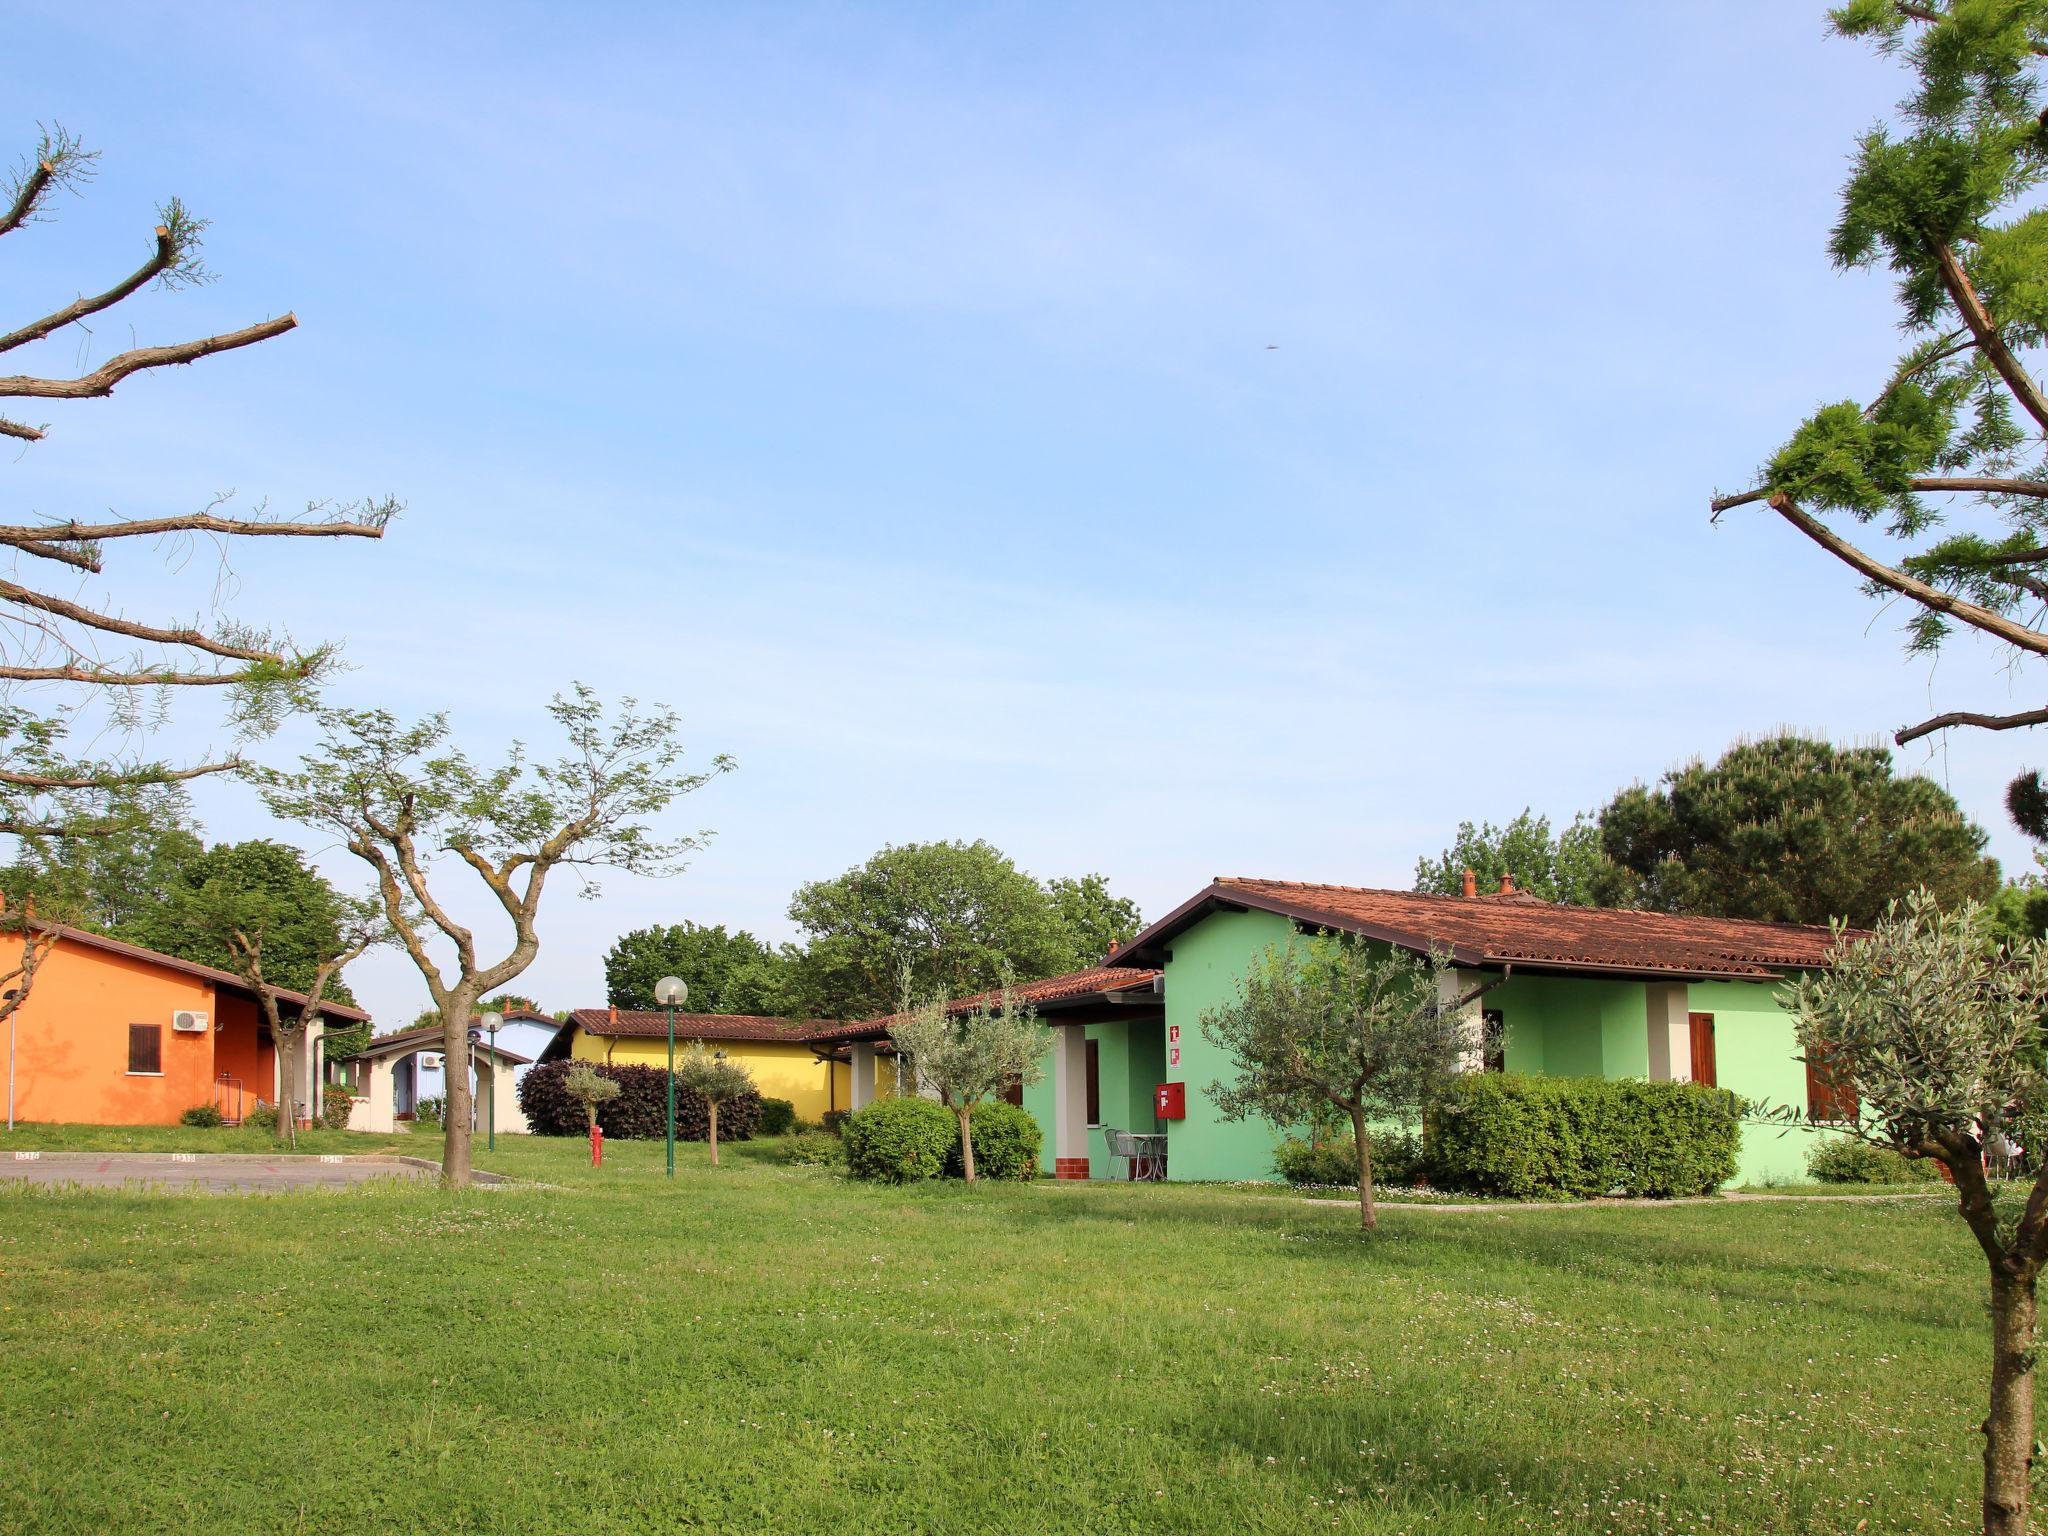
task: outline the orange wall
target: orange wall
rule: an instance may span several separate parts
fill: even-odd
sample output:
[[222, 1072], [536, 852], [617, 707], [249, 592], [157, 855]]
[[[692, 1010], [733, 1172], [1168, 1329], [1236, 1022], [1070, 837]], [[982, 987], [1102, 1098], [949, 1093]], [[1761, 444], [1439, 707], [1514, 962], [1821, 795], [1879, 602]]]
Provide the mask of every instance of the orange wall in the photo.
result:
[[[215, 1010], [213, 983], [61, 939], [40, 964], [29, 995], [15, 1014], [15, 1114], [21, 1120], [110, 1124], [170, 1124], [191, 1106], [213, 1101], [215, 1033], [178, 1034], [169, 1027], [175, 1009]], [[128, 1024], [147, 1023], [161, 1026], [161, 1076], [128, 1075]], [[0, 1055], [5, 1053], [5, 1026], [0, 1024]]]
[[259, 1044], [258, 1031], [263, 1016], [255, 998], [228, 991], [216, 994], [215, 1032], [213, 1036], [213, 1071], [210, 1079], [227, 1072], [240, 1080], [242, 1090], [238, 1106], [232, 1096], [219, 1106], [233, 1118], [253, 1108], [257, 1099], [276, 1100], [274, 1048]]

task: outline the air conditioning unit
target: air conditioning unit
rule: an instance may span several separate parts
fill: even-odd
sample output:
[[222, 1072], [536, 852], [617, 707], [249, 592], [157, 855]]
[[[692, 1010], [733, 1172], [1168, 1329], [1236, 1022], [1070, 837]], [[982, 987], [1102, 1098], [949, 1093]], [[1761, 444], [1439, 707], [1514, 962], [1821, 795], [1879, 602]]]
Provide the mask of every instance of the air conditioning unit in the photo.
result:
[[422, 1069], [430, 1071], [439, 1070], [442, 1065], [442, 1058], [438, 1055], [434, 1055], [422, 1053], [419, 1057], [419, 1063]]
[[173, 1012], [172, 1027], [174, 1032], [185, 1033], [205, 1033], [209, 1027], [209, 1015], [204, 1011], [178, 1010]]

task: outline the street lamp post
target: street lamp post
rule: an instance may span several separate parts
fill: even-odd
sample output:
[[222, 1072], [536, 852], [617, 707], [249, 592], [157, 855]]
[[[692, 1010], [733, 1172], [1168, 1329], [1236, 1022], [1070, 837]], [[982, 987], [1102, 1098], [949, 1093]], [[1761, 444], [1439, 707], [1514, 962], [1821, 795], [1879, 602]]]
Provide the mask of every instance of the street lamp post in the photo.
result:
[[492, 1152], [495, 1148], [495, 1103], [499, 1088], [500, 1059], [497, 1054], [495, 1042], [497, 1030], [504, 1024], [502, 1014], [495, 1010], [487, 1010], [478, 1021], [489, 1036], [489, 1056], [491, 1075], [491, 1092], [487, 1107], [487, 1148]]
[[673, 1178], [675, 1166], [675, 1010], [687, 1001], [688, 985], [680, 978], [671, 975], [662, 977], [655, 985], [655, 998], [667, 1010], [668, 1068], [666, 1144], [666, 1167], [668, 1176]]

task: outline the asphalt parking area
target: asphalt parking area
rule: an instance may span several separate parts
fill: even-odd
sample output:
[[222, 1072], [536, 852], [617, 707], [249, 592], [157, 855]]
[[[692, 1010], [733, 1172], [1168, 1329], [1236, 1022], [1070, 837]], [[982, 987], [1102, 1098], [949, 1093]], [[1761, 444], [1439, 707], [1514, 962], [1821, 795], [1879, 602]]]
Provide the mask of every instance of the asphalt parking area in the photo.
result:
[[0, 1155], [0, 1179], [15, 1183], [149, 1189], [177, 1192], [243, 1193], [348, 1188], [379, 1180], [426, 1181], [438, 1177], [438, 1165], [377, 1157], [169, 1153], [43, 1153]]

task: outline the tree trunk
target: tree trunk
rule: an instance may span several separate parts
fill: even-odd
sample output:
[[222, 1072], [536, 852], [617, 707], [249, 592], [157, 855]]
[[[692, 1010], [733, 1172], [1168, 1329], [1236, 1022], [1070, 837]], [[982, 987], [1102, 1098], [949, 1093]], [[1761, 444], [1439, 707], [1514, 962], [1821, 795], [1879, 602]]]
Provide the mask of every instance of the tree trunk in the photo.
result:
[[1989, 1410], [1982, 1429], [1986, 1437], [1984, 1456], [1983, 1527], [1986, 1536], [2026, 1536], [2034, 1435], [2033, 1353], [2036, 1315], [2036, 1282], [2031, 1269], [2016, 1275], [1994, 1265], [1991, 1279], [1993, 1355]]
[[444, 1154], [442, 1162], [442, 1183], [445, 1188], [464, 1189], [470, 1187], [472, 1162], [471, 1133], [472, 1103], [468, 1030], [473, 1000], [458, 990], [444, 1010]]
[[294, 1144], [297, 1117], [296, 1088], [298, 1030], [279, 1027], [274, 1030], [274, 1045], [278, 1066], [279, 1093], [274, 1137], [279, 1143]]
[[976, 1174], [971, 1133], [971, 1106], [963, 1106], [958, 1112], [964, 1178], [967, 1183], [975, 1182]]
[[719, 1106], [717, 1101], [712, 1100], [708, 1102], [709, 1122], [709, 1159], [712, 1166], [717, 1166], [719, 1161], [718, 1152], [718, 1114]]
[[1352, 1109], [1350, 1113], [1354, 1131], [1354, 1141], [1362, 1231], [1370, 1232], [1377, 1224], [1376, 1204], [1374, 1199], [1370, 1145], [1364, 1116], [1362, 1110]]

